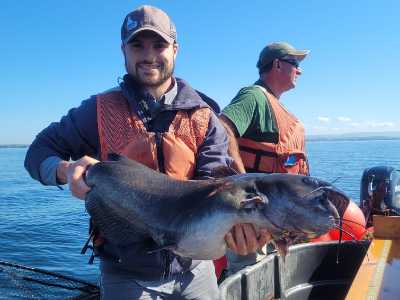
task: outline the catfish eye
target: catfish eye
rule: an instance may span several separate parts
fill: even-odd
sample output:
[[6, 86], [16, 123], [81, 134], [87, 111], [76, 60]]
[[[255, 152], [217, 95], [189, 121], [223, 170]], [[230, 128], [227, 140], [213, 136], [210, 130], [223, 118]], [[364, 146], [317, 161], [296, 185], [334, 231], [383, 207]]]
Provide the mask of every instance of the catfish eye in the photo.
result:
[[315, 202], [316, 207], [317, 207], [323, 211], [324, 211], [328, 210], [329, 212], [330, 207], [330, 203], [328, 197], [327, 198], [327, 193], [324, 191], [321, 195], [316, 198], [314, 204]]

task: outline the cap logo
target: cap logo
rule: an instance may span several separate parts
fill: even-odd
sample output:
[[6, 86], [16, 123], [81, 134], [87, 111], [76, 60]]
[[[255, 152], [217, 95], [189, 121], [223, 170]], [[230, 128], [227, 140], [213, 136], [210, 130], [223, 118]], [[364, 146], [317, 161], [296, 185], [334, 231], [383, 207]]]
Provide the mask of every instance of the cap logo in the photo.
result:
[[132, 20], [130, 16], [128, 16], [127, 23], [126, 22], [127, 30], [128, 31], [130, 31], [136, 28], [138, 24], [138, 22], [134, 20]]

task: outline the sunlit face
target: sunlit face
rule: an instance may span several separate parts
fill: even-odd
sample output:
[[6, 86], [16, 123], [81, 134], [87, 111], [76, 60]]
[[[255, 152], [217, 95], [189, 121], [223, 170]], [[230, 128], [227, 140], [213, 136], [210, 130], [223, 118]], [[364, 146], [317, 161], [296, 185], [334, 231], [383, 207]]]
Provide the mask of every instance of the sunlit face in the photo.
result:
[[281, 81], [282, 85], [284, 85], [287, 91], [288, 90], [293, 88], [297, 85], [296, 84], [297, 77], [301, 75], [302, 71], [300, 67], [296, 65], [296, 61], [298, 64], [298, 62], [295, 57], [291, 56], [286, 56], [283, 58], [279, 59], [280, 63], [281, 75]]
[[157, 34], [151, 31], [144, 31], [137, 34], [133, 40], [127, 44], [122, 46], [122, 48], [125, 58], [125, 65], [127, 73], [131, 75], [137, 82], [145, 87], [158, 87], [170, 79], [173, 73], [177, 51], [177, 44], [170, 44]]

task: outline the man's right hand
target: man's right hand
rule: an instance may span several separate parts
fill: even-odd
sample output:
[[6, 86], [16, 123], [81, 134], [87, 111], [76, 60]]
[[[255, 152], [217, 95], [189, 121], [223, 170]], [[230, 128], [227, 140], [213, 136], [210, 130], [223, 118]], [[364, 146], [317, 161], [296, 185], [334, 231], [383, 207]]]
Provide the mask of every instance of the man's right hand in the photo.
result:
[[80, 199], [84, 200], [87, 192], [90, 190], [90, 187], [85, 184], [84, 178], [84, 174], [89, 166], [93, 165], [99, 162], [99, 161], [88, 156], [85, 156], [80, 159], [74, 162], [61, 161], [57, 168], [57, 180], [62, 183], [68, 183], [72, 195]]
[[272, 237], [266, 228], [261, 228], [258, 236], [255, 227], [251, 224], [246, 223], [235, 225], [229, 233], [224, 237], [228, 247], [237, 254], [242, 255], [247, 255], [251, 253], [255, 253], [259, 249], [260, 249], [266, 244], [271, 241]]

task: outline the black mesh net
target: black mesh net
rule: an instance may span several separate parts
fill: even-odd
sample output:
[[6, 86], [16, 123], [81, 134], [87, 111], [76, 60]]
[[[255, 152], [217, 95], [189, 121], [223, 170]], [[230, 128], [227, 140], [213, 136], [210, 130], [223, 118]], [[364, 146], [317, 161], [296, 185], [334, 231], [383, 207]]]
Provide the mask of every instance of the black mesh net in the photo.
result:
[[0, 261], [0, 299], [56, 299], [72, 299], [77, 300], [96, 299], [100, 299], [100, 292], [98, 286], [88, 282], [40, 269], [24, 266], [9, 262]]

